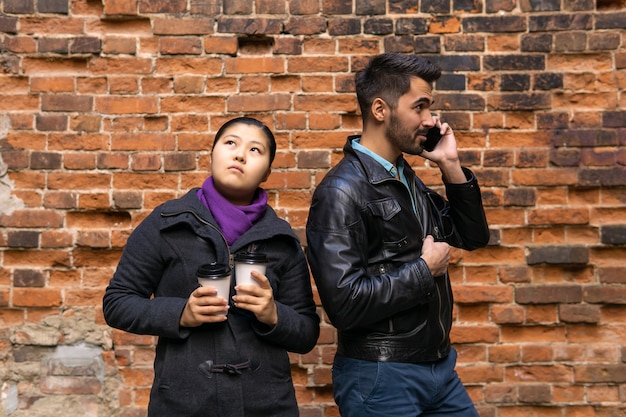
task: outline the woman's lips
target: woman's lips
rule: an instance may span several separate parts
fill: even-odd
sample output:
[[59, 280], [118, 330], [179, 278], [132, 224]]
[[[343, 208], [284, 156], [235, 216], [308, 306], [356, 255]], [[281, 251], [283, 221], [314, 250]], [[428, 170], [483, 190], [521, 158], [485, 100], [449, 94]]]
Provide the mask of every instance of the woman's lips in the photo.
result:
[[235, 170], [241, 173], [243, 173], [243, 169], [239, 166], [230, 166], [229, 165], [228, 170]]

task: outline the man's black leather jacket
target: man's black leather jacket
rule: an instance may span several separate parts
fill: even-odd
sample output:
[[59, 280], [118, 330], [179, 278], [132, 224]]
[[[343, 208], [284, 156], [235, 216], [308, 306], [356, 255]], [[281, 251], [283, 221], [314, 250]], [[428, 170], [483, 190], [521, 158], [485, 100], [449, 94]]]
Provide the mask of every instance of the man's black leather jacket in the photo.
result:
[[308, 259], [323, 306], [331, 322], [338, 330], [338, 345], [337, 354], [364, 360], [419, 363], [437, 360], [449, 354], [453, 301], [449, 275], [433, 277], [421, 254], [423, 239], [428, 235], [457, 247], [470, 250], [482, 247], [488, 243], [489, 233], [477, 180], [470, 170], [463, 168], [468, 180], [465, 184], [445, 184], [448, 201], [423, 185], [404, 160], [404, 173], [416, 196], [416, 211], [414, 211], [410, 194], [406, 187], [371, 157], [352, 149], [350, 137], [344, 148], [344, 158], [327, 174], [314, 193], [307, 226]]

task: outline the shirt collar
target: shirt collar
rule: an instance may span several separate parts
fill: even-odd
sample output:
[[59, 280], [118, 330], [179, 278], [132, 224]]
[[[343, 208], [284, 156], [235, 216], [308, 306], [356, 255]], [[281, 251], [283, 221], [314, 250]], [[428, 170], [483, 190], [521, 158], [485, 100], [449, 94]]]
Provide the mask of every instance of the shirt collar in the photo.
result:
[[398, 158], [398, 165], [397, 167], [393, 164], [374, 152], [360, 144], [360, 137], [355, 137], [351, 142], [353, 149], [369, 156], [379, 163], [392, 177], [396, 177], [398, 173], [398, 170], [402, 171], [404, 163], [402, 158]]

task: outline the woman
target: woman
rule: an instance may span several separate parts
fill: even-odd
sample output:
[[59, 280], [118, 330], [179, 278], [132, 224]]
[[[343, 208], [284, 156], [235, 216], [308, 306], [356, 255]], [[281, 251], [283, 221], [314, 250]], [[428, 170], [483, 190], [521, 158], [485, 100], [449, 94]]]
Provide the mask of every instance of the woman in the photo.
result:
[[[148, 410], [148, 416], [220, 416], [298, 416], [298, 409], [293, 388], [288, 352], [305, 353], [313, 349], [319, 334], [319, 319], [313, 299], [307, 265], [299, 240], [288, 223], [280, 219], [267, 203], [267, 194], [260, 186], [269, 176], [276, 149], [275, 137], [266, 126], [252, 118], [242, 117], [228, 121], [217, 131], [211, 155], [212, 176], [208, 177], [201, 188], [193, 189], [182, 198], [169, 201], [156, 208], [131, 234], [103, 300], [104, 317], [110, 326], [133, 333], [159, 336], [155, 361], [155, 373]], [[210, 263], [231, 265], [234, 254], [248, 251], [265, 253], [269, 259], [266, 274], [252, 273], [259, 286], [231, 286], [230, 299], [219, 298], [213, 287], [199, 285], [195, 274], [199, 266]]]

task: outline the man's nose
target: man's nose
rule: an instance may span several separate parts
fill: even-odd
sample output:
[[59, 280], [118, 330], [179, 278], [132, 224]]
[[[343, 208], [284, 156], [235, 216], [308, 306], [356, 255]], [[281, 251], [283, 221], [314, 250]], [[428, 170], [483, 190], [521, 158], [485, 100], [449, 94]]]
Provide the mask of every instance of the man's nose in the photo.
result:
[[433, 116], [430, 110], [425, 110], [423, 114], [424, 116], [422, 121], [422, 125], [426, 127], [434, 127], [436, 124], [436, 120]]

